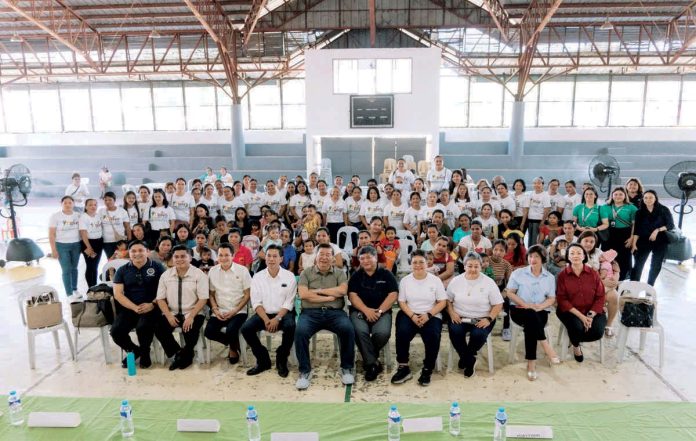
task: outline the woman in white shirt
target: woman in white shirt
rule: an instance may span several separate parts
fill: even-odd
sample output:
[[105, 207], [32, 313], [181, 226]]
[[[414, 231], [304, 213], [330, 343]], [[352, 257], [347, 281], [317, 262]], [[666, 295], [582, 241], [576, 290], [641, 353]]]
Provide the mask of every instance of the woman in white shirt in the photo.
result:
[[470, 218], [473, 213], [473, 204], [472, 204], [467, 185], [461, 182], [456, 188], [456, 195], [454, 201], [461, 214], [467, 214]]
[[218, 199], [215, 193], [215, 189], [213, 185], [209, 183], [206, 183], [203, 188], [203, 193], [198, 204], [202, 204], [208, 207], [209, 212], [214, 216], [217, 212], [218, 207]]
[[81, 181], [81, 177], [79, 173], [74, 173], [72, 176], [72, 180], [71, 184], [67, 186], [64, 194], [73, 198], [74, 203], [73, 210], [79, 213], [83, 213], [84, 209], [85, 200], [89, 197], [89, 192], [87, 187]]
[[289, 212], [289, 220], [291, 224], [296, 224], [298, 220], [302, 219], [302, 208], [305, 206], [310, 204], [311, 198], [308, 192], [307, 185], [303, 182], [299, 182], [296, 186], [297, 194], [293, 195], [290, 199], [288, 204]]
[[400, 384], [412, 378], [409, 366], [409, 357], [410, 343], [417, 334], [421, 335], [425, 349], [425, 357], [420, 377], [418, 381], [420, 385], [425, 386], [429, 385], [432, 372], [435, 366], [440, 346], [442, 327], [442, 316], [441, 312], [446, 306], [447, 297], [442, 281], [436, 276], [426, 271], [427, 261], [423, 251], [417, 250], [412, 253], [411, 258], [412, 273], [404, 277], [400, 283], [398, 300], [400, 308], [396, 318], [396, 348], [398, 367], [397, 371], [391, 379], [392, 384]]
[[425, 219], [421, 205], [421, 197], [419, 193], [414, 191], [410, 196], [410, 206], [405, 212], [403, 221], [404, 227], [407, 231], [411, 232], [418, 242], [419, 241], [421, 232], [422, 224]]
[[454, 201], [450, 196], [449, 190], [444, 189], [439, 192], [440, 203], [444, 208], [443, 212], [444, 214], [445, 222], [451, 228], [449, 229], [454, 229], [456, 225], [458, 217], [461, 212], [457, 205]]
[[436, 191], [432, 191], [427, 194], [426, 204], [423, 208], [422, 213], [425, 221], [429, 223], [432, 221], [433, 213], [436, 210], [440, 210], [444, 213], [445, 209], [438, 201], [438, 195]]
[[175, 184], [176, 191], [169, 199], [169, 204], [176, 214], [175, 226], [182, 224], [190, 225], [194, 214], [195, 202], [190, 193], [186, 192], [186, 181], [182, 178], [177, 178]]
[[474, 219], [480, 222], [482, 226], [484, 236], [488, 237], [489, 239], [494, 240], [498, 236], [497, 232], [497, 228], [499, 224], [498, 219], [493, 215], [494, 211], [493, 206], [489, 203], [484, 203], [481, 207], [479, 211], [480, 215]]
[[520, 179], [516, 179], [513, 184], [513, 188], [514, 192], [513, 197], [515, 199], [516, 207], [514, 214], [520, 231], [526, 232], [527, 224], [527, 218], [529, 210], [529, 197], [526, 191], [526, 184], [524, 180]]
[[80, 214], [74, 211], [74, 201], [72, 196], [64, 196], [61, 200], [62, 210], [51, 215], [49, 219], [49, 240], [52, 256], [58, 259], [62, 270], [62, 279], [66, 295], [70, 296], [77, 293], [78, 279], [78, 266], [81, 249], [81, 244], [79, 230], [79, 222]]
[[127, 191], [124, 195], [123, 199], [123, 203], [122, 207], [128, 213], [131, 226], [141, 222], [141, 217], [139, 208], [137, 202], [136, 194], [132, 191]]
[[173, 210], [169, 205], [164, 192], [160, 189], [155, 189], [152, 196], [153, 203], [144, 219], [150, 225], [150, 230], [148, 238], [148, 242], [151, 248], [158, 242], [160, 236], [164, 233], [170, 235], [174, 228], [175, 222], [175, 214]]
[[360, 217], [361, 208], [364, 201], [362, 198], [362, 191], [360, 187], [356, 185], [351, 191], [351, 196], [345, 199], [346, 206], [346, 210], [348, 218], [349, 224], [358, 229], [362, 229], [363, 227]]
[[[449, 328], [450, 340], [460, 358], [459, 367], [464, 369], [464, 376], [468, 378], [474, 376], [478, 352], [484, 344], [494, 326], [496, 318], [503, 308], [503, 298], [494, 280], [480, 273], [483, 265], [480, 257], [477, 253], [469, 252], [464, 258], [464, 273], [454, 278], [447, 287], [448, 311], [451, 321]], [[469, 337], [467, 342], [467, 333]]]
[[139, 197], [137, 200], [137, 204], [140, 215], [141, 221], [144, 221], [147, 212], [152, 203], [151, 198], [151, 191], [147, 186], [143, 185], [139, 187], [138, 192]]
[[369, 229], [369, 225], [373, 217], [378, 217], [381, 219], [383, 216], [383, 207], [380, 198], [379, 190], [375, 187], [368, 187], [366, 200], [362, 202], [360, 213], [360, 219], [365, 229]]
[[103, 239], [102, 222], [101, 217], [97, 215], [97, 201], [94, 199], [88, 199], [85, 204], [85, 212], [79, 217], [79, 231], [82, 242], [82, 252], [84, 256], [86, 266], [85, 273], [85, 277], [88, 287], [97, 285], [98, 272], [98, 268], [103, 248]]
[[237, 208], [243, 208], [244, 206], [243, 202], [241, 197], [235, 197], [235, 193], [232, 187], [226, 185], [223, 190], [223, 197], [218, 199], [218, 211], [220, 215], [224, 216], [227, 222], [231, 222], [235, 221], [235, 215]]
[[102, 231], [104, 243], [103, 248], [106, 255], [107, 259], [111, 258], [114, 254], [116, 250], [118, 242], [122, 240], [129, 240], [131, 235], [130, 228], [130, 221], [128, 213], [123, 208], [116, 206], [116, 195], [112, 192], [106, 192], [104, 196], [105, 206], [97, 211], [102, 221]]
[[348, 220], [345, 201], [341, 197], [341, 193], [339, 187], [333, 187], [331, 190], [329, 199], [325, 201], [323, 206], [321, 209], [324, 214], [325, 224], [328, 229], [332, 243], [337, 244], [338, 232], [340, 228], [346, 225], [349, 225]]
[[383, 219], [385, 223], [385, 226], [391, 226], [398, 230], [404, 230], [404, 220], [405, 214], [408, 209], [408, 205], [402, 202], [402, 196], [401, 191], [396, 189], [392, 192], [390, 201], [384, 208]]

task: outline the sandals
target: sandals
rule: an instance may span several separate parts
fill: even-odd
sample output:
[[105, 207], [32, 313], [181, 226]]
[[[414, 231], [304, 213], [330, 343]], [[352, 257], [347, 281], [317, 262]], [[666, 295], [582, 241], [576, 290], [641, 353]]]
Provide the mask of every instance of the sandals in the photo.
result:
[[606, 327], [605, 330], [605, 336], [608, 337], [614, 337], [615, 335], [615, 333], [612, 327]]
[[529, 381], [533, 381], [537, 380], [538, 376], [536, 371], [527, 371], [527, 377]]

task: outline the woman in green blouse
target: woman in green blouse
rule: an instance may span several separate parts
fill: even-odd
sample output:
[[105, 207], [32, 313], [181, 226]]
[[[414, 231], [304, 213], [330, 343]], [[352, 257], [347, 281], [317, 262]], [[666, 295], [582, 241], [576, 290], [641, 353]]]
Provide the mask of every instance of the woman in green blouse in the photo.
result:
[[599, 206], [597, 205], [598, 195], [595, 189], [591, 187], [584, 190], [581, 200], [581, 203], [573, 209], [573, 217], [576, 224], [576, 236], [586, 231], [590, 231], [597, 235], [598, 231], [606, 230], [609, 226], [608, 222], [602, 222], [600, 212]]
[[612, 191], [610, 203], [599, 208], [602, 221], [609, 224], [609, 239], [601, 245], [603, 250], [614, 249], [617, 253], [616, 263], [618, 263], [620, 270], [620, 276], [619, 280], [625, 280], [630, 273], [632, 265], [631, 251], [632, 239], [637, 208], [629, 202], [629, 198], [626, 190], [622, 187], [617, 187]]

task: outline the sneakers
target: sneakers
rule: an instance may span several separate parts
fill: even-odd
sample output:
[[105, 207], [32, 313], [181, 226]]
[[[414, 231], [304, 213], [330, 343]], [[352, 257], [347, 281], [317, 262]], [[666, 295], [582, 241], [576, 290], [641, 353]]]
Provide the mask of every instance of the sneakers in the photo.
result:
[[343, 369], [342, 367], [341, 372], [341, 380], [344, 385], [350, 385], [354, 384], [355, 380], [354, 376], [351, 369]]
[[510, 341], [511, 339], [511, 330], [510, 328], [506, 328], [502, 330], [502, 340], [505, 341]]
[[427, 386], [429, 385], [431, 381], [432, 369], [423, 368], [420, 375], [418, 379], [418, 384], [422, 386]]
[[311, 379], [312, 375], [311, 372], [305, 373], [301, 372], [299, 377], [296, 383], [296, 388], [299, 390], [304, 390], [308, 389], [311, 383]]
[[474, 358], [474, 362], [469, 366], [465, 366], [464, 371], [464, 375], [466, 378], [470, 378], [474, 376], [475, 374], [475, 367], [477, 363], [478, 359]]
[[401, 384], [407, 381], [412, 378], [411, 370], [408, 366], [404, 366], [400, 365], [398, 368], [396, 373], [392, 376], [391, 381], [392, 384]]

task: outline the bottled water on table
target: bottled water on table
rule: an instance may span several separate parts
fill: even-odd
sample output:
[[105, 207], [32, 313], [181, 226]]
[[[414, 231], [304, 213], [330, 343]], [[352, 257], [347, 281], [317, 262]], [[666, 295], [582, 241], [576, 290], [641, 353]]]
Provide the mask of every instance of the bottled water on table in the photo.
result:
[[24, 417], [23, 412], [21, 401], [19, 394], [15, 391], [11, 391], [8, 398], [8, 417], [11, 425], [17, 426], [22, 425], [24, 421]]
[[389, 412], [388, 417], [388, 441], [400, 441], [401, 423], [401, 417], [396, 407], [398, 406], [392, 405]]
[[460, 435], [461, 425], [461, 409], [456, 401], [451, 404], [449, 418], [450, 416], [449, 423], [449, 430], [451, 435], [456, 436]]
[[261, 441], [261, 436], [260, 427], [258, 419], [258, 414], [254, 407], [255, 406], [248, 406], [246, 416], [248, 435], [248, 441]]
[[134, 425], [132, 415], [132, 408], [127, 400], [123, 400], [120, 407], [120, 418], [122, 438], [123, 437], [127, 438], [130, 437], [134, 434]]
[[495, 418], [495, 423], [494, 434], [493, 441], [506, 441], [506, 427], [508, 418], [504, 408], [500, 407], [497, 412]]

